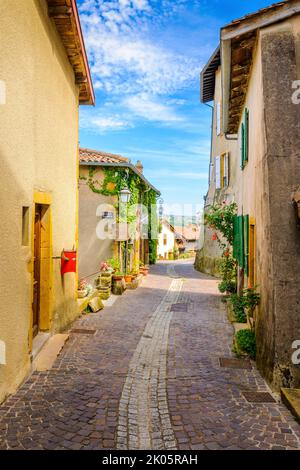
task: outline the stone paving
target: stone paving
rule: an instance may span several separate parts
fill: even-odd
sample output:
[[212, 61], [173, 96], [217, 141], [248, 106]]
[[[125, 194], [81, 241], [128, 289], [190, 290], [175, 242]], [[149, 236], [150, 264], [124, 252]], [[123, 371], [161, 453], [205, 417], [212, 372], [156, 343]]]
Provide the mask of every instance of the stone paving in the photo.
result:
[[72, 333], [69, 340], [50, 371], [33, 373], [16, 394], [8, 399], [0, 408], [0, 449], [121, 449], [192, 449], [300, 449], [300, 427], [281, 403], [248, 403], [242, 391], [270, 391], [256, 369], [249, 370], [220, 367], [219, 357], [231, 357], [232, 327], [227, 320], [214, 279], [194, 271], [191, 262], [160, 263], [153, 268], [140, 289], [126, 292], [114, 305], [97, 314], [92, 314], [78, 320], [72, 328], [95, 329], [94, 335]]

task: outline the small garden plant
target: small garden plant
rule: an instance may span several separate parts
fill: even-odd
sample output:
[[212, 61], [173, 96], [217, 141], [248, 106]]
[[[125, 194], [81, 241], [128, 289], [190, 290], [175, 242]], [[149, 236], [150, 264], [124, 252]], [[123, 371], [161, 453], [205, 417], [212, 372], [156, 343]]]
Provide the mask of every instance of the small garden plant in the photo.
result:
[[241, 330], [236, 333], [235, 338], [236, 346], [234, 350], [238, 355], [240, 353], [238, 352], [246, 353], [251, 359], [255, 359], [256, 357], [256, 342], [255, 333], [253, 330], [249, 329], [243, 329], [245, 330]]

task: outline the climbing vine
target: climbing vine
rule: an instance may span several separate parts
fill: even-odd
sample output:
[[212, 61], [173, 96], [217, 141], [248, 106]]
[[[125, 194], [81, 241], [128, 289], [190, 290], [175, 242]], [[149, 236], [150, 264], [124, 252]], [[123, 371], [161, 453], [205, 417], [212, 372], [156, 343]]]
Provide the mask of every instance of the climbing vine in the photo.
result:
[[87, 178], [80, 175], [80, 179], [85, 181], [92, 192], [106, 196], [118, 196], [120, 192], [124, 187], [128, 187], [131, 193], [130, 202], [126, 205], [120, 205], [119, 201], [116, 202], [115, 207], [118, 217], [117, 222], [127, 222], [131, 224], [137, 223], [137, 212], [132, 208], [140, 203], [147, 207], [148, 215], [149, 258], [150, 263], [153, 264], [156, 262], [157, 242], [156, 236], [152, 238], [152, 234], [156, 232], [157, 219], [156, 216], [156, 193], [153, 189], [149, 189], [143, 180], [135, 173], [127, 169], [129, 168], [102, 167], [104, 174], [104, 179], [101, 181], [96, 178], [97, 167], [90, 166]]

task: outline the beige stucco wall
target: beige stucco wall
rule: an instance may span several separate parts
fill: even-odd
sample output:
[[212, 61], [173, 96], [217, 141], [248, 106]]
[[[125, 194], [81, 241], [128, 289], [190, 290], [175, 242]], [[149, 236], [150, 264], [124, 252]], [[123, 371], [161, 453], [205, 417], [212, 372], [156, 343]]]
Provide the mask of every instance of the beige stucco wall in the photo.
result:
[[[54, 26], [48, 18], [46, 2], [37, 0], [0, 0], [0, 79], [6, 83], [6, 105], [0, 105], [0, 154], [1, 168], [0, 211], [1, 215], [0, 240], [1, 269], [0, 274], [1, 297], [0, 308], [0, 340], [6, 342], [6, 365], [0, 365], [0, 400], [13, 391], [26, 375], [30, 367], [29, 344], [29, 334], [32, 294], [32, 235], [30, 226], [29, 247], [22, 247], [22, 206], [30, 207], [30, 219], [32, 223], [34, 190], [52, 194], [53, 257], [59, 256], [63, 248], [71, 248], [76, 242], [77, 176], [78, 112], [78, 90], [74, 83], [74, 74]], [[59, 260], [53, 260], [54, 281], [52, 290], [53, 312], [52, 330], [59, 330], [72, 321], [77, 313], [75, 294], [75, 274], [69, 274], [61, 281]]]
[[[114, 207], [117, 202], [117, 196], [106, 196], [93, 192], [88, 185], [86, 180], [80, 179], [79, 186], [79, 274], [80, 278], [88, 278], [88, 282], [92, 282], [96, 275], [100, 270], [100, 263], [114, 256], [114, 247], [113, 230], [108, 226], [107, 238], [99, 238], [96, 232], [98, 226], [98, 230], [103, 221], [101, 214], [106, 211], [111, 212], [116, 212]], [[102, 169], [98, 168], [95, 174], [94, 179], [101, 183], [104, 177], [104, 173]], [[80, 166], [80, 176], [84, 178], [88, 177], [89, 168]], [[108, 224], [113, 221], [107, 220]]]

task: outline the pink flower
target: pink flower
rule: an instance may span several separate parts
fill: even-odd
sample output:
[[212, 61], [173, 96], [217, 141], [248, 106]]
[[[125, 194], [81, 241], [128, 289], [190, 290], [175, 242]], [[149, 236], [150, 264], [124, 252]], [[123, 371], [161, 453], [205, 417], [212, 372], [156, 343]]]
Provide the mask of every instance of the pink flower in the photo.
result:
[[109, 270], [109, 266], [108, 263], [104, 262], [103, 261], [100, 265], [100, 271], [107, 271]]

